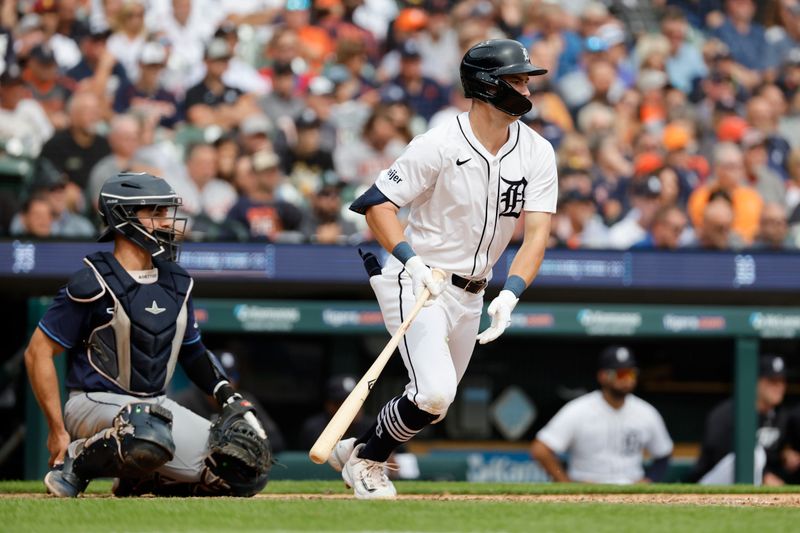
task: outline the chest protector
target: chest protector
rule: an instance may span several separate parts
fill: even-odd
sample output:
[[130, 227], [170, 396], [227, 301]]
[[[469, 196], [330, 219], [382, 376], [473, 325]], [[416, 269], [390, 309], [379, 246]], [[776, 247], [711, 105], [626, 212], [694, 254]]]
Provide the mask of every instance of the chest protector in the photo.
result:
[[175, 368], [187, 324], [187, 302], [193, 283], [188, 273], [175, 263], [157, 260], [158, 281], [151, 284], [141, 284], [134, 280], [109, 252], [99, 252], [88, 256], [84, 260], [94, 272], [98, 280], [114, 302], [110, 321], [94, 329], [88, 339], [87, 354], [90, 364], [102, 375], [130, 394], [142, 396], [151, 396], [163, 392], [171, 378]]

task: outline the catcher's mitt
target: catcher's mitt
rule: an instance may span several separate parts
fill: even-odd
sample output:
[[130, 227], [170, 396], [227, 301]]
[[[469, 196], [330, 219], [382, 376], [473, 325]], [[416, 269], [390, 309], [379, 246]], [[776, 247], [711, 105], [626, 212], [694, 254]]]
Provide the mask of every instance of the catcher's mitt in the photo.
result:
[[241, 496], [249, 496], [258, 492], [266, 485], [268, 474], [273, 462], [271, 451], [268, 439], [260, 437], [257, 430], [245, 418], [245, 414], [255, 412], [252, 404], [237, 394], [238, 398], [232, 398], [224, 405], [222, 413], [211, 425], [208, 445], [210, 451], [209, 460], [212, 471], [231, 487], [234, 494]]

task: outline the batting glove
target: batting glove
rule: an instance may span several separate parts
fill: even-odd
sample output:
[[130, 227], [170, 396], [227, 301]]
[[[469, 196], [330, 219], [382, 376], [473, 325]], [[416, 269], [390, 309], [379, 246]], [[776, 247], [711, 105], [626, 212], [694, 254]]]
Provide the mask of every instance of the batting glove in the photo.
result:
[[426, 307], [432, 305], [434, 299], [441, 294], [444, 288], [444, 280], [435, 280], [431, 270], [422, 260], [419, 256], [414, 256], [406, 261], [405, 268], [411, 277], [414, 295], [418, 298], [425, 288], [429, 289], [430, 295], [425, 304]]
[[498, 338], [510, 324], [510, 316], [519, 299], [509, 290], [502, 290], [498, 295], [490, 304], [487, 310], [487, 314], [491, 317], [491, 325], [485, 330], [477, 336], [478, 344], [486, 344]]

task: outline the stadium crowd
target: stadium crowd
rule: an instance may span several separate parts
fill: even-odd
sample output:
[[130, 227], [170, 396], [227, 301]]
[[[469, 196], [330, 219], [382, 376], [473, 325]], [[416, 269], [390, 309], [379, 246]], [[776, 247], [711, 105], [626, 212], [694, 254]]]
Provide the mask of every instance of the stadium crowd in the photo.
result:
[[553, 143], [558, 155], [560, 199], [552, 230], [551, 247], [610, 248], [797, 249], [800, 239], [800, 0], [562, 0], [207, 0], [0, 0], [0, 174], [10, 174], [18, 161], [30, 161], [30, 170], [4, 191], [0, 205], [0, 235], [90, 239], [99, 229], [94, 207], [102, 181], [121, 170], [146, 171], [167, 179], [182, 197], [192, 240], [346, 243], [370, 239], [361, 217], [350, 216], [346, 205], [391, 164], [412, 137], [468, 108], [457, 74], [463, 52], [478, 41], [507, 35], [528, 47], [532, 63], [548, 68], [548, 75], [530, 79], [534, 109], [521, 119]]

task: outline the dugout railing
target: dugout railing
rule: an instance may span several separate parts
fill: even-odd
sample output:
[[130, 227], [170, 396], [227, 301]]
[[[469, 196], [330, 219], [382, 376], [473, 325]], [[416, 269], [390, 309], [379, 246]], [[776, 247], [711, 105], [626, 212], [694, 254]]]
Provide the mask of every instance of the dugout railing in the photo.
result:
[[[731, 360], [734, 370], [736, 483], [753, 483], [753, 453], [737, 453], [754, 449], [757, 419], [754, 407], [760, 339], [795, 339], [800, 331], [800, 308], [710, 307], [684, 306], [573, 304], [522, 304], [514, 310], [511, 326], [504, 335], [513, 336], [580, 338], [628, 337], [672, 340], [690, 338], [727, 339], [734, 341]], [[333, 336], [350, 336], [386, 334], [377, 304], [360, 301], [236, 300], [196, 299], [195, 304], [197, 318], [206, 333], [244, 334], [279, 333], [283, 335], [323, 334]], [[26, 404], [25, 478], [38, 479], [46, 472], [48, 455], [46, 447], [47, 427], [28, 386]], [[30, 298], [28, 309], [29, 323], [33, 329], [51, 301], [51, 298]], [[62, 379], [65, 369], [65, 357], [57, 357], [57, 368]], [[488, 322], [484, 313], [484, 328]]]

